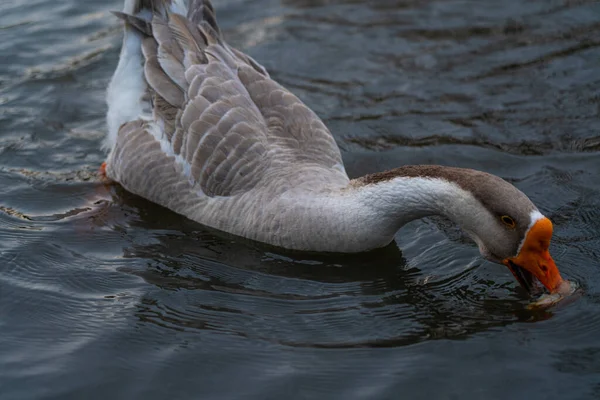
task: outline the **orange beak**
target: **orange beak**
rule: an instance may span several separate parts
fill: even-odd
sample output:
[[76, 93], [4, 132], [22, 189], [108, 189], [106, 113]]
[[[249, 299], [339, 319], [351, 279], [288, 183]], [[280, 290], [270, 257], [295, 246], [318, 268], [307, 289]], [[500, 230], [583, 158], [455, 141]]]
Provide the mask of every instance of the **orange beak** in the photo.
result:
[[526, 277], [520, 269], [523, 269], [534, 276], [552, 293], [556, 292], [563, 280], [548, 250], [553, 231], [552, 223], [549, 219], [544, 217], [536, 222], [527, 233], [518, 255], [514, 257], [503, 260], [503, 264], [507, 265], [520, 283], [528, 289], [531, 284], [531, 280], [524, 282]]

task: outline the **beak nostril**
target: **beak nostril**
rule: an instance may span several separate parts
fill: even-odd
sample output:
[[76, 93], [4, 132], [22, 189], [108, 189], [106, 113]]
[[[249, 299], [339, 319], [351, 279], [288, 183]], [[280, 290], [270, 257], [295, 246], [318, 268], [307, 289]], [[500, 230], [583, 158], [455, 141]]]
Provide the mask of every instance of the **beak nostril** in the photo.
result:
[[548, 269], [546, 265], [541, 265], [541, 269], [543, 272], [547, 272]]

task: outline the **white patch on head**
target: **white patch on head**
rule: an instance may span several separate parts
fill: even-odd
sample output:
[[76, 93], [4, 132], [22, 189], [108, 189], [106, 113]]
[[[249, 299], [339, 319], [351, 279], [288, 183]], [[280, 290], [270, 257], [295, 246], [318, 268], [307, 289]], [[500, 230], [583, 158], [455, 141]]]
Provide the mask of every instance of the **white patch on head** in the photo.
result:
[[531, 221], [530, 224], [529, 228], [530, 228], [539, 220], [544, 218], [546, 217], [537, 210], [533, 210], [530, 214]]
[[529, 225], [521, 242], [518, 247], [517, 254], [519, 254], [527, 236], [532, 227], [536, 224], [535, 223], [541, 219], [545, 218], [546, 217], [537, 210], [533, 210], [530, 214], [530, 221]]

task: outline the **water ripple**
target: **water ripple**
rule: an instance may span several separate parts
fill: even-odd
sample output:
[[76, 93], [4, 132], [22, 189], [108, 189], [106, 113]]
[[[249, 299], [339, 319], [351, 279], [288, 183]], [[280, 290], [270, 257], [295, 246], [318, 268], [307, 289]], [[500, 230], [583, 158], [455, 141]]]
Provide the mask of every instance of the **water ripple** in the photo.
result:
[[326, 121], [342, 150], [347, 169], [353, 177], [410, 163], [433, 163], [475, 168], [498, 174], [527, 193], [556, 226], [551, 251], [564, 277], [582, 284], [581, 296], [547, 310], [527, 310], [530, 300], [504, 267], [481, 260], [476, 247], [447, 221], [434, 218], [413, 222], [401, 230], [392, 246], [362, 255], [303, 254], [265, 246], [205, 228], [100, 180], [96, 171], [106, 156], [100, 149], [105, 130], [105, 90], [119, 55], [120, 23], [107, 12], [122, 8], [122, 1], [18, 1], [0, 3], [0, 83], [0, 328], [0, 382], [3, 398], [190, 398], [277, 398], [376, 399], [403, 396], [411, 399], [452, 398], [598, 398], [597, 361], [600, 326], [600, 283], [597, 272], [600, 255], [598, 152], [600, 143], [598, 66], [600, 25], [597, 1], [478, 2], [395, 0], [368, 1], [346, 0], [214, 1], [224, 34], [230, 42], [248, 52]]

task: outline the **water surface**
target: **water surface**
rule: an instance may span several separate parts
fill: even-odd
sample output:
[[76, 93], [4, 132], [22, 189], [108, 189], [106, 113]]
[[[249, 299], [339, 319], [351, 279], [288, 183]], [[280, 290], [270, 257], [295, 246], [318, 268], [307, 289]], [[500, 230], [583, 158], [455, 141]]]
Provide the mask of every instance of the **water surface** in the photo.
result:
[[105, 128], [104, 92], [119, 55], [120, 27], [108, 11], [121, 8], [121, 1], [22, 0], [0, 3], [0, 399], [282, 399], [600, 399], [600, 131], [600, 3], [593, 1], [215, 0], [220, 23], [229, 42], [250, 54], [319, 114], [334, 133], [352, 177], [412, 163], [431, 163], [476, 168], [500, 175], [522, 189], [556, 224], [552, 252], [564, 276], [582, 284], [585, 294], [575, 302], [546, 311], [527, 311], [528, 299], [505, 268], [481, 260], [476, 247], [444, 220], [427, 219], [411, 223], [398, 233], [396, 243], [381, 251], [355, 256], [314, 255], [282, 251], [210, 230], [115, 187], [102, 185], [95, 173], [106, 155], [100, 150]]

